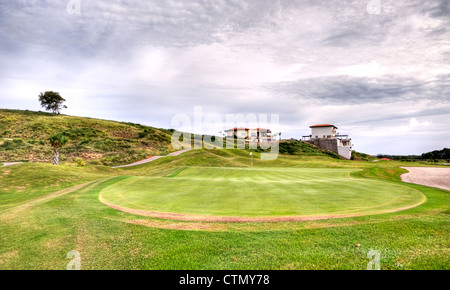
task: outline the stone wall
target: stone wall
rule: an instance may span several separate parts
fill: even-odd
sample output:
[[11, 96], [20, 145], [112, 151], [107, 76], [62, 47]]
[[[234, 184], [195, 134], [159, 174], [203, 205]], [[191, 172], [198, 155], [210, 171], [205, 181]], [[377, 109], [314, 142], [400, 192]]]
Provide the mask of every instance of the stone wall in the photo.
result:
[[338, 140], [336, 139], [326, 139], [321, 138], [317, 139], [313, 139], [309, 141], [310, 143], [320, 148], [334, 152], [337, 154], [339, 154], [338, 149]]
[[350, 159], [351, 159], [351, 147], [346, 146], [342, 146], [342, 144], [339, 144], [340, 140], [336, 139], [319, 138], [317, 139], [312, 139], [306, 142], [308, 142], [322, 149], [328, 150], [333, 152], [345, 158]]

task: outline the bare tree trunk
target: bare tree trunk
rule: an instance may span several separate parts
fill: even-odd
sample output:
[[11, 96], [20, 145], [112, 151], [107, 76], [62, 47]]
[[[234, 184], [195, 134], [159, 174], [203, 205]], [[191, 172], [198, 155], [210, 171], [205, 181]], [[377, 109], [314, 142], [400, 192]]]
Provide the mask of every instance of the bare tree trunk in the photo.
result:
[[59, 148], [55, 148], [54, 150], [53, 165], [59, 165]]

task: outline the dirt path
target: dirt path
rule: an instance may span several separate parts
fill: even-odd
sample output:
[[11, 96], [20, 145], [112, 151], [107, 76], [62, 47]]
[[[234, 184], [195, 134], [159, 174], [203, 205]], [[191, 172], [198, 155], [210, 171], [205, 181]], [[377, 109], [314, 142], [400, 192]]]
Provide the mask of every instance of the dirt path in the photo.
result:
[[412, 183], [434, 187], [443, 189], [450, 190], [450, 168], [425, 167], [402, 167], [410, 172], [400, 175], [403, 182]]
[[[130, 167], [144, 164], [158, 159], [167, 156], [152, 156], [152, 157], [142, 160], [135, 162], [130, 164], [112, 167], [113, 168], [117, 168]], [[168, 156], [177, 156], [181, 154], [190, 150], [191, 150], [189, 147], [188, 149], [178, 150], [180, 151], [173, 152], [167, 155]]]
[[3, 166], [10, 166], [14, 165], [21, 164], [21, 162], [5, 162], [4, 161]]
[[23, 202], [5, 210], [0, 216], [0, 220], [3, 219], [9, 219], [22, 211], [41, 203], [60, 196], [82, 189], [87, 189], [100, 183], [106, 179], [100, 179], [77, 185], [66, 188], [37, 198]]

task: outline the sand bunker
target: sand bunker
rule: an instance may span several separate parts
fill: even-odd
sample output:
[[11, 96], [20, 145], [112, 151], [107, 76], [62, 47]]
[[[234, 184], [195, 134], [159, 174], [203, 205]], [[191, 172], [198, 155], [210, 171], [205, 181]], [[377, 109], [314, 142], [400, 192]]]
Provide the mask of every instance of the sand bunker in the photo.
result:
[[423, 185], [445, 189], [450, 191], [450, 168], [423, 167], [402, 167], [410, 172], [400, 175], [403, 182], [413, 183]]

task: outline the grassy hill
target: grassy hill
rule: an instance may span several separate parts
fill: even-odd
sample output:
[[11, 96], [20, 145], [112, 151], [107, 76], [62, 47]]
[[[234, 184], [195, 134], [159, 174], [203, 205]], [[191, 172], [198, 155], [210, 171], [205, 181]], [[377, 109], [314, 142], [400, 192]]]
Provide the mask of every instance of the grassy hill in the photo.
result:
[[62, 115], [54, 115], [49, 113], [28, 111], [0, 109], [0, 161], [19, 161], [50, 162], [52, 157], [52, 149], [48, 141], [49, 137], [54, 134], [61, 133], [68, 137], [69, 142], [61, 151], [61, 162], [74, 162], [78, 159], [83, 162], [93, 164], [116, 165], [136, 161], [152, 155], [164, 155], [175, 150], [171, 146], [171, 131], [137, 124]]
[[[171, 145], [171, 135], [174, 130], [155, 128], [138, 124], [63, 115], [54, 115], [49, 113], [18, 110], [0, 109], [0, 162], [26, 161], [37, 162], [50, 162], [53, 155], [53, 150], [48, 141], [49, 137], [60, 132], [69, 139], [69, 143], [61, 149], [61, 163], [73, 163], [77, 162], [94, 165], [116, 165], [129, 163], [143, 159], [149, 156], [165, 155], [175, 150]], [[339, 159], [338, 155], [332, 152], [320, 149], [308, 143], [297, 141], [280, 142], [279, 150], [280, 154], [291, 156], [315, 156]], [[215, 151], [215, 154], [229, 154], [224, 151], [220, 152]], [[218, 160], [218, 164], [225, 160], [222, 158]], [[245, 151], [238, 154], [248, 155]], [[255, 152], [261, 152], [265, 150], [259, 149]]]
[[[450, 269], [448, 245], [449, 235], [449, 191], [418, 185], [400, 182], [400, 174], [406, 172], [401, 166], [426, 166], [417, 162], [386, 161], [372, 162], [363, 159], [372, 157], [357, 153], [353, 161], [339, 158], [306, 143], [296, 141], [280, 142], [280, 156], [275, 160], [261, 160], [261, 150], [254, 150], [251, 157], [248, 149], [211, 149], [191, 150], [178, 156], [168, 156], [140, 166], [113, 169], [109, 166], [99, 166], [94, 163], [125, 162], [148, 152], [167, 153], [170, 149], [170, 131], [132, 124], [33, 112], [0, 110], [0, 139], [0, 161], [29, 160], [36, 161], [39, 155], [46, 163], [31, 162], [0, 168], [0, 269], [67, 269], [67, 251], [78, 250], [81, 256], [83, 269], [245, 270], [315, 269], [364, 270], [371, 259], [368, 251], [379, 251], [381, 269]], [[420, 191], [426, 198], [426, 202], [416, 207], [397, 212], [309, 221], [251, 222], [196, 221], [165, 219], [138, 215], [106, 206], [99, 199], [112, 202], [112, 198], [118, 198], [121, 190], [130, 190], [126, 200], [146, 207], [158, 203], [157, 209], [181, 214], [185, 209], [197, 214], [213, 209], [249, 217], [260, 215], [261, 209], [269, 215], [294, 214], [280, 212], [301, 207], [315, 211], [333, 211], [337, 204], [344, 210], [369, 209], [374, 205], [387, 206], [400, 200], [392, 194], [399, 193], [408, 203]], [[50, 165], [52, 151], [47, 140], [49, 135], [63, 131], [71, 140], [60, 156], [66, 160], [59, 166]], [[82, 154], [100, 154], [98, 158], [86, 159], [87, 166], [78, 166], [70, 161], [86, 157]], [[132, 146], [99, 146], [108, 142]], [[146, 181], [126, 186], [121, 182]], [[127, 156], [133, 150], [140, 153]], [[122, 157], [111, 161], [110, 156]]]

